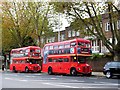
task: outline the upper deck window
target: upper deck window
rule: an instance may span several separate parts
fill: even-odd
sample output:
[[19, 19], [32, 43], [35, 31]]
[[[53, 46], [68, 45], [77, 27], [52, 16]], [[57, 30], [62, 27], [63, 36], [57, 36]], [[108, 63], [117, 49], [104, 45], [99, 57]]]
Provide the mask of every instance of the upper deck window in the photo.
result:
[[59, 48], [60, 49], [64, 48], [64, 45], [60, 45]]
[[54, 45], [54, 49], [58, 49], [58, 48], [57, 44], [55, 47]]
[[90, 47], [90, 44], [89, 43], [85, 43], [86, 48], [87, 47]]
[[40, 50], [38, 49], [36, 49], [35, 52], [40, 53]]
[[76, 46], [76, 42], [72, 42], [71, 45], [72, 46]]
[[50, 58], [49, 57], [48, 62], [52, 62], [52, 58]]
[[81, 42], [78, 42], [78, 45], [81, 46], [85, 46], [85, 43]]
[[65, 48], [69, 48], [70, 46], [70, 44], [65, 44]]
[[50, 46], [50, 49], [53, 49], [53, 46]]
[[46, 45], [45, 50], [48, 50], [49, 47], [47, 46]]

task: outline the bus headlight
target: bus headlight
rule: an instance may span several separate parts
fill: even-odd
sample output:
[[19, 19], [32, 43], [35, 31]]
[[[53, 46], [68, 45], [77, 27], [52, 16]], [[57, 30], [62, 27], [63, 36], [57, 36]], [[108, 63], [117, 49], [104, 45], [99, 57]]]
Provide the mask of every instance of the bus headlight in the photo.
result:
[[79, 67], [78, 70], [81, 70]]

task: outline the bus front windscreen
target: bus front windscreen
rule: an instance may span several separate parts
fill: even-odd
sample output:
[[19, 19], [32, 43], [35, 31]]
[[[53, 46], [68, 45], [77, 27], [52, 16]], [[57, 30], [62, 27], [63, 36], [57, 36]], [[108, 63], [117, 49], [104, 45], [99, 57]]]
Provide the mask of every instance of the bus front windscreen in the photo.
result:
[[28, 61], [32, 64], [40, 64], [40, 60], [32, 59], [31, 59]]
[[84, 57], [79, 57], [77, 58], [78, 62], [79, 63], [86, 63], [86, 58]]

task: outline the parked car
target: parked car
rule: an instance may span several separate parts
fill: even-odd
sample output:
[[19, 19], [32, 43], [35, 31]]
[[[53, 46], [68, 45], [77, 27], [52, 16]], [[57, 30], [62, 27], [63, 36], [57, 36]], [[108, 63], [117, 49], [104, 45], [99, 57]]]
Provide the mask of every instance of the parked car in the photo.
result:
[[103, 71], [104, 75], [108, 78], [112, 78], [114, 76], [118, 76], [119, 78], [120, 74], [120, 62], [114, 61], [113, 62], [109, 62], [105, 64]]

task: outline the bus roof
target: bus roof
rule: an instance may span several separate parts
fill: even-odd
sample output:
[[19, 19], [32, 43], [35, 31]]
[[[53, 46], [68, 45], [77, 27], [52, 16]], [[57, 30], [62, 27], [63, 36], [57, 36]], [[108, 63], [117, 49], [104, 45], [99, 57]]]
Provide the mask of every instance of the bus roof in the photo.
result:
[[90, 40], [88, 40], [81, 38], [75, 38], [75, 39], [63, 41], [59, 42], [48, 43], [44, 46], [55, 44], [59, 44], [68, 43], [75, 41], [82, 42], [90, 43]]
[[34, 48], [41, 48], [37, 46], [26, 46], [28, 47], [24, 47], [13, 49], [10, 51], [18, 50], [18, 51], [23, 49]]
[[32, 59], [43, 59], [41, 57], [37, 58], [39, 57], [22, 57], [20, 58], [13, 58], [13, 60], [21, 60]]

